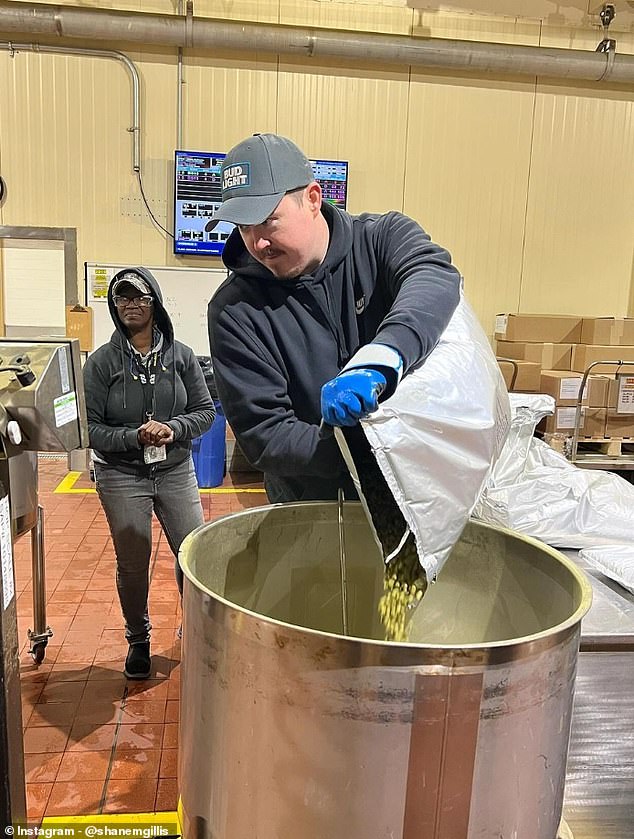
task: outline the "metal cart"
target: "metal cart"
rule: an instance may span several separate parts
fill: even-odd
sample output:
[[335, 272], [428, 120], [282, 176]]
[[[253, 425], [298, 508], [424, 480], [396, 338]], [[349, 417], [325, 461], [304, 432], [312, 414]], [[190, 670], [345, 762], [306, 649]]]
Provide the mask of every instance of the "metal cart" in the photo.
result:
[[581, 418], [583, 403], [583, 397], [588, 379], [593, 369], [600, 365], [615, 367], [613, 375], [616, 380], [622, 367], [630, 367], [634, 371], [634, 363], [621, 360], [594, 361], [584, 372], [577, 397], [574, 425], [569, 458], [572, 463], [581, 468], [611, 470], [621, 470], [628, 471], [634, 469], [634, 451], [625, 454], [621, 449], [618, 454], [612, 452], [590, 451], [579, 451]]

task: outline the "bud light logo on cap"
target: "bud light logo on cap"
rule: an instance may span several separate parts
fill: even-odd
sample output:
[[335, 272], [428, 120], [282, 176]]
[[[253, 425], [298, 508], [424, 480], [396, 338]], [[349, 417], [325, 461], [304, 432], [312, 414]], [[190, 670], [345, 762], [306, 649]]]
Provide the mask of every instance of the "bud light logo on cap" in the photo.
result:
[[246, 187], [250, 186], [250, 162], [243, 162], [245, 163], [232, 164], [228, 166], [223, 170], [222, 177], [222, 191], [242, 187]]

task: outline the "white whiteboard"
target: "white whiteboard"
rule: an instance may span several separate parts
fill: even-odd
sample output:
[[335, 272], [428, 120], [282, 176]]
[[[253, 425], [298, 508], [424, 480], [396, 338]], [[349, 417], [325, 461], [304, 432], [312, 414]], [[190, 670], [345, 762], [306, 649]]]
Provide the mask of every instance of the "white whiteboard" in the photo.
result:
[[[162, 291], [164, 305], [172, 320], [176, 339], [191, 347], [196, 355], [209, 356], [209, 347], [207, 321], [207, 309], [209, 300], [227, 276], [226, 269], [216, 269], [144, 266], [154, 275]], [[93, 345], [95, 349], [108, 341], [114, 329], [107, 303], [106, 295], [109, 282], [120, 269], [134, 266], [109, 264], [85, 263], [86, 304], [93, 309]]]

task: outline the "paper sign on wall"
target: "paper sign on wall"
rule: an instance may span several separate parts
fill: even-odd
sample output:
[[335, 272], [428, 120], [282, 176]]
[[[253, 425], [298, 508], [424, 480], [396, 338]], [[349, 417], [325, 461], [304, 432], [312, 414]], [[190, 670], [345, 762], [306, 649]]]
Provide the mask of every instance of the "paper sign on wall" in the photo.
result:
[[88, 266], [88, 276], [89, 296], [90, 300], [106, 300], [108, 288], [111, 281], [118, 269], [104, 266]]

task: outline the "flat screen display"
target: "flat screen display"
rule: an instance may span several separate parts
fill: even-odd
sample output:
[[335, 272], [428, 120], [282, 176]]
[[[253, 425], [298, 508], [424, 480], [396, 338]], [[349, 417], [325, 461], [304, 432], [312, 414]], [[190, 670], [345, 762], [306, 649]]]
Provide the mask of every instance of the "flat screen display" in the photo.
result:
[[310, 160], [313, 169], [314, 175], [321, 187], [324, 200], [344, 210], [346, 209], [347, 201], [348, 163], [343, 161], [315, 160]]
[[[233, 225], [227, 222], [211, 222], [211, 218], [221, 202], [221, 189], [220, 170], [226, 154], [218, 152], [203, 152], [176, 150], [175, 155], [175, 171], [174, 252], [178, 254], [220, 256], [228, 237], [233, 229]], [[324, 200], [343, 209], [347, 206], [348, 163], [344, 161], [311, 160], [315, 177], [322, 187]]]

